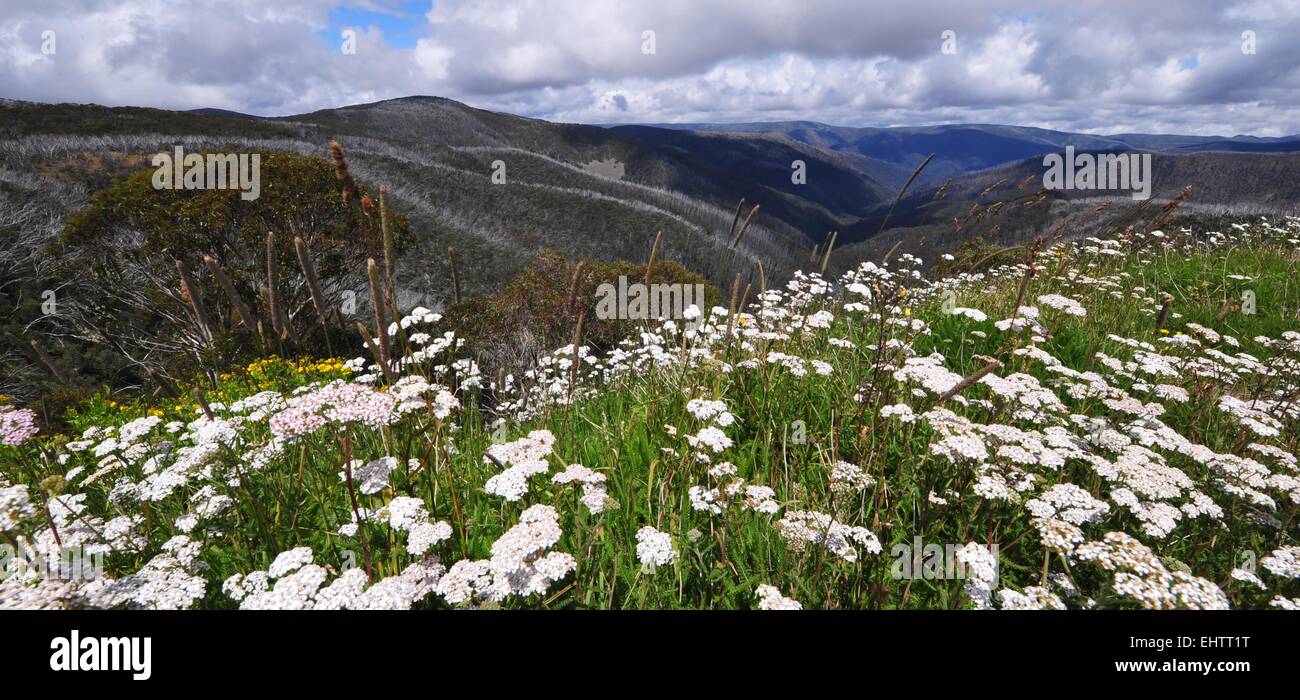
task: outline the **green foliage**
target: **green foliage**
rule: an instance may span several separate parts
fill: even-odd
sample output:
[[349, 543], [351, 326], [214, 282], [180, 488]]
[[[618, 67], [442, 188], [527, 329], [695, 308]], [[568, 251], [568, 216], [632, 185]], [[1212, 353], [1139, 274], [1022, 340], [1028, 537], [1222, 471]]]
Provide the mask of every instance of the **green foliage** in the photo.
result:
[[[68, 217], [57, 246], [58, 276], [76, 281], [64, 294], [79, 304], [82, 322], [102, 330], [114, 350], [132, 354], [132, 342], [146, 337], [146, 347], [175, 375], [186, 376], [210, 369], [220, 370], [272, 350], [325, 354], [328, 348], [293, 245], [297, 235], [306, 241], [329, 304], [336, 304], [343, 289], [364, 289], [363, 267], [367, 257], [382, 257], [382, 236], [376, 199], [363, 184], [356, 199], [346, 202], [332, 165], [320, 159], [279, 152], [261, 153], [260, 197], [245, 201], [236, 189], [155, 189], [152, 170], [140, 170], [95, 193], [88, 207]], [[266, 236], [275, 232], [277, 293], [296, 330], [285, 339], [273, 337], [267, 294]], [[204, 262], [205, 255], [213, 258], [262, 325], [262, 332], [243, 328], [234, 312], [234, 304]], [[211, 341], [203, 340], [174, 263], [184, 263], [209, 314]], [[410, 243], [410, 225], [405, 217], [390, 210], [390, 224], [399, 253]], [[330, 321], [335, 337], [355, 337], [355, 328]], [[116, 329], [137, 330], [136, 337]], [[81, 366], [71, 357], [74, 373]], [[109, 366], [122, 367], [120, 358]]]
[[[624, 319], [602, 319], [597, 315], [598, 287], [607, 283], [617, 286], [621, 276], [631, 284], [644, 282], [646, 265], [621, 260], [611, 262], [583, 261], [575, 290], [574, 277], [577, 264], [549, 251], [537, 256], [510, 282], [488, 295], [463, 301], [448, 308], [444, 319], [446, 326], [466, 341], [488, 373], [494, 376], [498, 369], [517, 374], [528, 369], [538, 355], [573, 342], [578, 316], [585, 311], [583, 343], [599, 350], [608, 349], [641, 326], [641, 322]], [[704, 311], [723, 303], [720, 291], [702, 276], [673, 261], [656, 260], [651, 271], [650, 284], [704, 284], [705, 298], [694, 302]]]
[[[354, 269], [365, 258], [381, 254], [378, 213], [366, 211], [358, 202], [345, 203], [331, 165], [323, 160], [286, 153], [261, 153], [261, 192], [257, 200], [245, 201], [237, 189], [155, 189], [152, 170], [141, 170], [96, 193], [87, 208], [68, 217], [61, 240], [64, 251], [83, 250], [108, 255], [122, 231], [138, 232], [142, 238], [130, 254], [163, 259], [179, 259], [193, 270], [202, 267], [204, 254], [213, 256], [246, 291], [251, 291], [256, 276], [265, 274], [265, 238], [269, 231], [278, 235], [280, 274], [286, 277], [300, 275], [291, 245], [294, 236], [302, 236], [311, 246], [321, 277], [330, 278]], [[406, 242], [411, 236], [406, 218], [394, 214], [393, 228], [396, 240]], [[86, 261], [93, 270], [101, 265], [121, 264], [118, 255]]]

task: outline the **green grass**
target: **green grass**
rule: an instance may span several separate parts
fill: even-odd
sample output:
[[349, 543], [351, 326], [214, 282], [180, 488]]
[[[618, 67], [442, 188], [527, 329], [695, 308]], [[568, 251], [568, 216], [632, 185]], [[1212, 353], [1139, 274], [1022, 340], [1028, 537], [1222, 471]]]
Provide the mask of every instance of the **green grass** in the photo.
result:
[[[1151, 548], [1169, 571], [1186, 570], [1223, 590], [1233, 607], [1267, 607], [1271, 598], [1300, 596], [1296, 581], [1258, 569], [1269, 591], [1231, 578], [1230, 571], [1296, 543], [1295, 492], [1276, 482], [1263, 489], [1277, 502], [1270, 510], [1224, 490], [1208, 465], [1176, 450], [1153, 448], [1224, 510], [1221, 519], [1183, 517], [1166, 537], [1144, 533], [1140, 519], [1110, 496], [1118, 487], [1084, 459], [1070, 458], [1060, 469], [1029, 465], [1035, 485], [1015, 502], [986, 500], [971, 490], [980, 473], [975, 464], [949, 461], [930, 450], [940, 436], [926, 418], [909, 423], [879, 416], [882, 406], [906, 402], [918, 415], [936, 406], [936, 391], [919, 398], [890, 375], [904, 355], [868, 349], [883, 336], [923, 356], [938, 351], [950, 371], [967, 376], [992, 356], [1004, 363], [996, 375], [1029, 374], [1066, 404], [1066, 413], [1055, 418], [1014, 418], [1012, 406], [979, 382], [959, 394], [967, 400], [989, 399], [990, 406], [943, 404], [976, 423], [999, 423], [1035, 432], [1062, 425], [1080, 440], [1090, 437], [1068, 414], [1106, 418], [1114, 429], [1133, 431], [1133, 418], [1093, 397], [1072, 398], [1041, 362], [1013, 353], [1031, 339], [994, 329], [994, 321], [1011, 317], [1025, 271], [1015, 267], [952, 282], [958, 305], [986, 312], [986, 322], [943, 313], [940, 288], [894, 276], [885, 281], [871, 308], [899, 321], [924, 320], [928, 335], [843, 310], [844, 290], [814, 300], [804, 313], [826, 308], [836, 316], [831, 328], [775, 340], [717, 341], [692, 365], [615, 370], [601, 383], [587, 367], [578, 379], [580, 401], [537, 402], [497, 430], [487, 394], [471, 388], [457, 392], [463, 407], [444, 422], [421, 410], [382, 430], [334, 424], [292, 444], [263, 468], [246, 469], [246, 454], [271, 438], [264, 418], [240, 424], [238, 444], [220, 448], [170, 496], [144, 505], [107, 498], [115, 479], [145, 477], [144, 460], [138, 458], [89, 487], [83, 473], [51, 494], [46, 477], [80, 466], [92, 473], [98, 460], [87, 452], [65, 453], [66, 438], [49, 438], [0, 450], [4, 479], [30, 486], [34, 502], [85, 492], [88, 515], [138, 515], [142, 547], [119, 547], [107, 560], [114, 577], [137, 571], [159, 554], [198, 489], [209, 485], [235, 499], [232, 509], [193, 530], [207, 587], [195, 607], [236, 607], [220, 586], [230, 575], [266, 569], [280, 551], [311, 546], [317, 563], [336, 572], [360, 561], [361, 541], [336, 533], [352, 512], [348, 488], [338, 476], [345, 433], [355, 459], [398, 459], [388, 489], [358, 498], [361, 508], [380, 508], [397, 495], [421, 498], [433, 519], [450, 523], [454, 534], [431, 550], [443, 564], [492, 557], [491, 545], [535, 503], [555, 506], [563, 533], [551, 550], [573, 554], [577, 568], [539, 595], [511, 596], [485, 607], [612, 608], [753, 608], [758, 585], [769, 584], [811, 609], [961, 608], [972, 605], [968, 579], [952, 577], [899, 578], [895, 545], [997, 545], [1001, 589], [1046, 586], [1069, 607], [1133, 608], [1139, 603], [1117, 591], [1112, 573], [1094, 563], [1046, 549], [1024, 503], [1057, 483], [1073, 483], [1111, 506], [1103, 519], [1080, 526], [1091, 543], [1111, 532], [1127, 532]], [[1154, 344], [1166, 356], [1204, 358], [1204, 347], [1181, 350], [1162, 342], [1198, 324], [1238, 339], [1241, 347], [1212, 346], [1267, 361], [1289, 353], [1255, 341], [1297, 329], [1295, 222], [1283, 234], [1256, 227], [1214, 246], [1199, 235], [1179, 234], [1118, 256], [1099, 255], [1088, 242], [1039, 255], [1021, 303], [1038, 306], [1045, 335], [1036, 345], [1075, 371], [1093, 371], [1144, 402], [1158, 402], [1097, 360], [1098, 352], [1129, 362], [1135, 350], [1112, 337]], [[1275, 376], [1249, 372], [1230, 382], [1183, 374], [1158, 380], [1188, 390], [1189, 402], [1162, 401], [1162, 420], [1186, 439], [1220, 453], [1247, 456], [1247, 443], [1270, 444], [1294, 455], [1300, 435], [1285, 412], [1280, 436], [1257, 437], [1216, 405], [1224, 394], [1248, 400], [1288, 393], [1300, 380], [1294, 367], [1275, 365]], [[722, 400], [736, 421], [723, 429], [735, 444], [712, 459], [731, 462], [747, 484], [772, 487], [781, 510], [771, 515], [731, 507], [719, 516], [692, 509], [687, 489], [711, 483], [683, 438], [707, 425], [685, 409], [689, 397]], [[532, 476], [527, 495], [514, 504], [483, 490], [499, 469], [482, 458], [489, 445], [545, 428], [556, 436], [547, 476]], [[815, 510], [876, 534], [884, 551], [847, 561], [821, 546], [793, 547], [775, 527], [784, 513]], [[402, 535], [382, 523], [362, 527], [374, 580], [398, 574], [413, 562]], [[552, 484], [548, 476], [578, 462], [605, 475], [608, 499], [604, 513], [592, 514], [580, 503], [578, 486]], [[636, 555], [636, 532], [645, 525], [670, 534], [678, 557], [668, 566], [644, 567]], [[231, 376], [217, 393], [226, 403], [266, 387], [285, 393], [322, 377], [290, 372], [261, 385]], [[830, 470], [840, 460], [860, 466], [875, 482], [859, 493], [835, 494], [829, 484]], [[770, 351], [830, 363], [832, 373], [799, 375], [765, 359]], [[148, 409], [117, 416], [97, 405], [78, 412], [76, 426], [120, 424]], [[1081, 319], [1036, 303], [1037, 296], [1055, 293], [1074, 299], [1088, 310]], [[48, 517], [35, 512], [4, 534], [12, 541], [48, 529]], [[1234, 309], [1217, 319], [1223, 300], [1240, 300], [1246, 289], [1255, 292], [1255, 314]], [[536, 384], [555, 379], [562, 400], [569, 370], [553, 367]], [[1156, 327], [1162, 292], [1173, 296], [1165, 328]], [[445, 356], [418, 367], [437, 382], [455, 383], [434, 368]], [[1296, 470], [1255, 455], [1275, 475], [1296, 477]], [[160, 425], [145, 441], [175, 440]], [[447, 607], [436, 592], [418, 605]], [[1117, 455], [1091, 444], [1085, 449], [1113, 461]], [[672, 335], [664, 351], [675, 358], [679, 349]], [[852, 350], [830, 344], [830, 337], [851, 341]], [[1007, 462], [994, 460], [1001, 473], [1017, 473]], [[160, 408], [169, 417], [193, 406]], [[870, 395], [865, 405], [854, 399], [865, 388]], [[1092, 280], [1070, 281], [1071, 270]]]

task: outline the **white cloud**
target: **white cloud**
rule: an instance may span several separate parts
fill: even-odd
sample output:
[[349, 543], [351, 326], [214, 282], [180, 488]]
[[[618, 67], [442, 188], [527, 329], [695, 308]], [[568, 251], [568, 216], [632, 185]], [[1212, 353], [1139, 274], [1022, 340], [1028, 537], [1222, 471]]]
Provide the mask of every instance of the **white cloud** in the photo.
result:
[[[0, 21], [0, 96], [31, 100], [139, 104], [171, 108], [219, 107], [263, 114], [289, 114], [409, 94], [440, 94], [483, 107], [565, 121], [721, 121], [803, 119], [853, 125], [993, 121], [1086, 131], [1134, 130], [1277, 135], [1300, 132], [1300, 1], [1188, 1], [1156, 11], [1128, 0], [972, 3], [967, 0], [873, 3], [852, 0], [633, 0], [440, 0], [408, 18], [419, 39], [412, 48], [393, 48], [378, 27], [359, 27], [356, 55], [343, 55], [331, 14], [340, 0], [193, 0], [6, 0], [6, 17]], [[57, 31], [57, 55], [41, 54], [41, 31]], [[941, 54], [942, 30], [957, 32], [957, 54]], [[1241, 53], [1241, 31], [1257, 32], [1258, 53]], [[398, 12], [391, 0], [365, 0], [363, 7]], [[655, 53], [641, 52], [646, 29], [655, 32]]]

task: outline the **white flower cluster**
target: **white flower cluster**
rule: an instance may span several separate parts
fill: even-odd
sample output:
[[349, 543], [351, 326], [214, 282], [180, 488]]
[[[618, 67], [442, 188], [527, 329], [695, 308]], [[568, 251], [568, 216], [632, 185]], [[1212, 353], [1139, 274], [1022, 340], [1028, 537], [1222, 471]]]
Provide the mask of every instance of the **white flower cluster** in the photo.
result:
[[1061, 483], [1052, 487], [1037, 497], [1026, 502], [1025, 506], [1032, 515], [1039, 518], [1056, 518], [1075, 525], [1098, 522], [1107, 514], [1110, 508], [1109, 504], [1093, 497], [1085, 490], [1075, 484]]
[[1006, 610], [1065, 610], [1066, 606], [1060, 597], [1045, 588], [1038, 586], [1030, 586], [1025, 588], [1023, 592], [1018, 592], [1005, 588], [998, 591], [998, 598], [1001, 609]]
[[534, 430], [525, 437], [512, 442], [490, 446], [484, 458], [484, 462], [491, 461], [507, 466], [504, 471], [491, 477], [485, 484], [485, 489], [488, 493], [502, 497], [511, 502], [517, 502], [528, 493], [528, 479], [532, 476], [549, 472], [548, 458], [551, 453], [556, 437], [548, 430]]
[[1087, 315], [1087, 310], [1076, 300], [1057, 294], [1049, 294], [1036, 297], [1039, 304], [1061, 311], [1071, 316], [1082, 317]]
[[637, 544], [636, 548], [638, 559], [643, 565], [664, 566], [673, 562], [679, 556], [673, 546], [671, 535], [649, 526], [642, 526], [636, 534]]
[[801, 551], [809, 544], [825, 547], [829, 551], [847, 562], [857, 562], [861, 551], [873, 555], [881, 554], [883, 548], [874, 533], [864, 527], [847, 525], [833, 519], [831, 515], [810, 511], [787, 511], [775, 525], [778, 532], [795, 551]]
[[1300, 577], [1300, 546], [1288, 546], [1275, 550], [1261, 559], [1259, 563], [1272, 574], [1279, 577], [1295, 579]]
[[759, 609], [764, 610], [802, 610], [803, 606], [799, 601], [782, 595], [776, 587], [765, 584], [757, 586], [756, 592]]
[[[351, 476], [359, 492], [364, 495], [372, 495], [388, 487], [390, 475], [397, 465], [397, 460], [392, 457], [383, 457], [364, 464], [359, 460], [353, 460], [350, 464]], [[338, 475], [341, 481], [346, 481], [348, 477], [347, 471], [340, 471]]]
[[775, 498], [775, 491], [770, 487], [759, 485], [749, 485], [744, 479], [737, 476], [737, 468], [731, 462], [720, 462], [709, 469], [707, 473], [710, 486], [693, 486], [688, 489], [688, 495], [693, 510], [720, 516], [728, 507], [737, 506], [743, 511], [774, 515], [780, 507]]
[[839, 461], [832, 467], [830, 477], [830, 487], [832, 492], [841, 497], [859, 494], [875, 484], [876, 480], [867, 474], [860, 466], [844, 461]]
[[329, 570], [313, 563], [314, 557], [310, 548], [302, 547], [279, 554], [268, 570], [234, 575], [225, 581], [222, 588], [226, 595], [240, 603], [240, 608], [247, 610], [334, 610], [343, 609], [366, 610], [405, 610], [428, 596], [446, 569], [434, 557], [429, 557], [411, 564], [398, 575], [387, 577], [368, 586], [368, 577], [362, 569], [348, 568], [326, 585], [330, 575]]
[[608, 499], [605, 475], [590, 469], [580, 464], [571, 464], [562, 472], [552, 477], [552, 482], [561, 484], [574, 483], [581, 483], [583, 490], [581, 501], [586, 508], [593, 514], [599, 514], [605, 510]]
[[436, 585], [437, 593], [453, 604], [476, 604], [486, 602], [500, 602], [510, 596], [538, 595], [547, 592], [552, 584], [573, 572], [577, 564], [573, 556], [566, 553], [549, 551], [562, 535], [555, 509], [545, 505], [533, 505], [521, 514], [519, 523], [508, 530], [491, 546], [491, 558], [484, 560], [463, 560], [455, 563]]
[[958, 549], [954, 556], [964, 570], [967, 582], [964, 588], [976, 609], [987, 610], [992, 608], [992, 591], [998, 580], [999, 562], [991, 547], [971, 542]]
[[407, 553], [413, 556], [423, 556], [435, 545], [450, 538], [452, 534], [452, 527], [446, 522], [432, 520], [422, 500], [414, 497], [400, 496], [395, 498], [375, 514], [378, 519], [387, 518], [389, 524], [395, 531], [407, 533]]
[[1079, 560], [1096, 563], [1106, 570], [1113, 572], [1113, 588], [1119, 595], [1136, 600], [1145, 609], [1226, 609], [1230, 606], [1227, 596], [1212, 582], [1179, 570], [1169, 570], [1149, 548], [1128, 534], [1121, 532], [1108, 532], [1101, 541], [1086, 543], [1076, 548], [1075, 555]]

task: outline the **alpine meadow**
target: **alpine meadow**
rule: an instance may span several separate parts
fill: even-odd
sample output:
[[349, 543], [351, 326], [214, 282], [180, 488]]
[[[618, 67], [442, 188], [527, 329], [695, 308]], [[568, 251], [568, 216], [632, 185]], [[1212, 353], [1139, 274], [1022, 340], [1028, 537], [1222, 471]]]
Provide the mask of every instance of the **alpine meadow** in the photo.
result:
[[[255, 3], [19, 2], [0, 25], [0, 610], [409, 610], [456, 618], [455, 610], [815, 610], [854, 614], [858, 631], [901, 610], [1054, 610], [1071, 625], [1128, 624], [1089, 610], [1300, 610], [1300, 285], [1300, 51], [1294, 2], [1189, 3], [1164, 25], [1125, 3], [937, 3], [930, 9], [842, 2], [762, 3], [293, 1], [280, 10]], [[102, 669], [165, 677], [176, 636], [129, 640], [53, 615], [61, 659], [52, 673]], [[1087, 653], [1191, 660], [1190, 650], [1131, 651], [1130, 634], [1166, 637], [1149, 619]], [[1197, 663], [1241, 658], [1201, 644]]]

